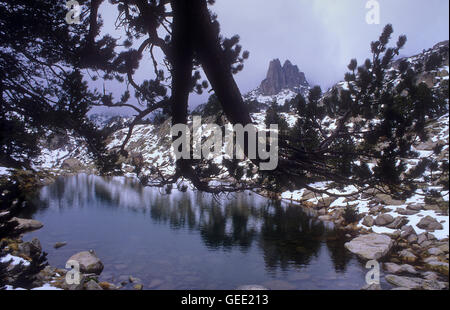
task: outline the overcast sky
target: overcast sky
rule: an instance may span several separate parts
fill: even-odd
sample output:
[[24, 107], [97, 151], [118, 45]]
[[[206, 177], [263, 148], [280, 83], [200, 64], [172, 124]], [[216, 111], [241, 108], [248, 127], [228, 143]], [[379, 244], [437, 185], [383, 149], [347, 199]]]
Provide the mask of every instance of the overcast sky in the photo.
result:
[[[367, 24], [366, 15], [369, 10], [365, 8], [368, 0], [217, 0], [212, 10], [217, 12], [223, 35], [228, 37], [239, 33], [244, 50], [250, 51], [250, 58], [246, 61], [244, 70], [235, 77], [243, 94], [257, 87], [265, 77], [270, 59], [278, 58], [283, 62], [288, 59], [303, 71], [311, 85], [320, 85], [324, 90], [343, 79], [347, 64], [351, 58], [356, 58], [361, 62], [370, 55], [370, 42], [378, 38], [385, 24], [390, 23], [394, 25], [394, 40], [401, 34], [406, 34], [409, 40], [401, 54], [410, 56], [449, 38], [449, 0], [379, 0], [380, 8], [380, 25]], [[106, 26], [116, 15], [105, 6], [102, 14]], [[206, 101], [207, 95], [191, 97], [191, 108]], [[137, 78], [148, 75], [148, 66], [139, 70]]]

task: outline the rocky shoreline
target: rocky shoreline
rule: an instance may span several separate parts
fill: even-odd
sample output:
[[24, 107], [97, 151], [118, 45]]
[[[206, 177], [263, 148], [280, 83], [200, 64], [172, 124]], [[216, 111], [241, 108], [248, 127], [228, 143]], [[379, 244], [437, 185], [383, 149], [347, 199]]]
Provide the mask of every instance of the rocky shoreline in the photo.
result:
[[[321, 221], [331, 223], [339, 230], [343, 231], [348, 240], [345, 246], [349, 251], [355, 254], [363, 261], [377, 260], [382, 267], [382, 272], [385, 276], [385, 280], [397, 289], [409, 289], [440, 290], [449, 288], [449, 250], [448, 227], [445, 232], [443, 225], [432, 216], [423, 216], [419, 214], [421, 210], [428, 211], [427, 205], [414, 205], [412, 208], [408, 206], [405, 210], [410, 211], [410, 215], [416, 215], [422, 219], [413, 227], [409, 222], [408, 218], [399, 214], [395, 217], [389, 214], [392, 206], [388, 203], [395, 202], [390, 198], [386, 204], [380, 198], [388, 199], [383, 193], [368, 199], [367, 212], [356, 213], [354, 221], [349, 221], [344, 218], [347, 206], [343, 203], [338, 206], [332, 204], [339, 198], [328, 197], [315, 204], [307, 202], [308, 195], [301, 201], [279, 198], [289, 203], [293, 203], [308, 209]], [[446, 238], [436, 238], [433, 233], [439, 231], [447, 234]], [[365, 287], [362, 289], [382, 289], [378, 285]], [[448, 219], [448, 215], [445, 210], [433, 210], [439, 212]], [[404, 206], [404, 202], [397, 202], [397, 206]], [[422, 229], [421, 233], [416, 232], [417, 228]], [[373, 232], [381, 229], [381, 233]]]
[[[440, 290], [449, 288], [448, 271], [449, 248], [448, 237], [439, 239], [435, 237], [433, 233], [444, 229], [443, 225], [431, 216], [423, 216], [415, 226], [421, 228], [425, 232], [418, 233], [405, 216], [399, 214], [396, 218], [388, 213], [395, 202], [399, 208], [404, 205], [405, 201], [396, 201], [382, 194], [367, 196], [367, 211], [356, 214], [353, 222], [349, 220], [346, 210], [351, 199], [338, 201], [341, 198], [327, 197], [319, 199], [313, 203], [310, 197], [316, 196], [311, 193], [304, 191], [301, 200], [289, 199], [282, 195], [270, 193], [257, 193], [271, 199], [279, 199], [286, 202], [295, 204], [307, 210], [309, 214], [321, 221], [331, 223], [345, 235], [346, 241], [345, 247], [360, 258], [364, 262], [375, 259], [380, 263], [386, 281], [398, 289], [409, 289]], [[81, 267], [82, 277], [79, 285], [68, 285], [65, 280], [68, 270], [47, 266], [39, 272], [33, 285], [38, 288], [76, 290], [115, 290], [125, 287], [139, 290], [144, 288], [139, 279], [130, 276], [129, 281], [123, 281], [117, 284], [99, 281], [99, 276], [104, 267], [93, 250], [74, 254], [70, 259], [78, 260], [81, 266], [101, 265], [101, 268]], [[6, 238], [1, 240], [9, 255], [16, 260], [31, 263], [30, 252], [42, 252], [39, 240], [35, 239], [30, 242], [23, 242], [21, 237], [26, 232], [41, 228], [44, 224], [34, 220], [12, 218], [19, 223], [16, 228], [19, 237], [11, 239]], [[429, 211], [426, 205], [417, 206], [417, 204], [403, 209], [416, 216], [422, 210]], [[374, 228], [384, 227], [393, 232], [374, 233]], [[378, 285], [371, 285], [362, 289], [383, 289]], [[56, 178], [46, 178], [42, 185], [48, 184]], [[18, 266], [13, 259], [10, 269], [14, 270]], [[57, 243], [54, 247], [62, 247], [65, 243]], [[445, 214], [445, 210], [435, 211]], [[85, 261], [91, 262], [86, 265]]]

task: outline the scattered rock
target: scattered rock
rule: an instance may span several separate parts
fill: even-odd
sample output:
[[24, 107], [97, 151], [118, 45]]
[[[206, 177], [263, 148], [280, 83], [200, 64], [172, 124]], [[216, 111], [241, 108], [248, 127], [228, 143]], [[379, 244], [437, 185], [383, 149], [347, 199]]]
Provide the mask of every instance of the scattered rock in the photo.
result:
[[442, 254], [444, 254], [443, 251], [438, 248], [431, 248], [427, 250], [428, 254], [436, 256], [438, 256]]
[[437, 275], [436, 273], [431, 271], [428, 271], [423, 274], [424, 279], [429, 280], [433, 280], [435, 281], [439, 279], [438, 273]]
[[393, 263], [386, 263], [385, 262], [384, 267], [387, 272], [387, 273], [394, 274], [396, 275], [405, 273], [412, 274], [418, 274], [417, 270], [412, 266], [406, 264], [400, 265]]
[[60, 285], [62, 289], [67, 290], [82, 290], [84, 287], [84, 283], [87, 281], [85, 276], [82, 274], [80, 274], [80, 283], [76, 284], [77, 283], [72, 284], [68, 284], [65, 278], [63, 278]]
[[409, 210], [417, 211], [421, 211], [423, 209], [423, 205], [417, 204], [410, 204], [412, 205], [408, 205], [407, 208]]
[[380, 214], [375, 220], [375, 224], [378, 226], [385, 226], [394, 222], [394, 218], [389, 214]]
[[424, 280], [420, 279], [421, 278], [404, 277], [393, 275], [387, 275], [385, 278], [387, 282], [388, 282], [398, 287], [400, 287], [410, 289], [420, 289]]
[[369, 216], [364, 217], [362, 224], [368, 227], [372, 227], [374, 225], [374, 221], [373, 217], [369, 215]]
[[143, 285], [141, 284], [136, 284], [132, 287], [136, 290], [142, 290], [143, 289]]
[[386, 205], [397, 206], [402, 205], [405, 203], [402, 201], [393, 199], [390, 195], [382, 194], [377, 194], [376, 197], [381, 202]]
[[379, 234], [371, 233], [373, 234], [363, 235], [358, 237], [349, 242], [345, 243], [345, 247], [351, 252], [366, 260], [375, 260], [379, 259], [383, 257], [388, 253], [392, 246], [393, 242], [389, 236]]
[[85, 285], [85, 289], [88, 290], [103, 290], [103, 289], [96, 281], [92, 280], [88, 281]]
[[425, 290], [442, 290], [447, 288], [448, 286], [448, 284], [444, 282], [434, 281], [436, 280], [425, 280], [422, 285], [422, 288]]
[[140, 283], [142, 282], [141, 279], [131, 276], [129, 276], [129, 278], [128, 278], [130, 283]]
[[77, 261], [80, 265], [80, 271], [83, 273], [89, 273], [100, 274], [104, 268], [103, 264], [100, 259], [96, 256], [95, 252], [91, 250], [92, 251], [86, 251], [80, 252], [76, 254], [69, 258], [69, 260], [73, 260]]
[[402, 227], [408, 223], [409, 222], [408, 219], [407, 219], [403, 217], [397, 217], [393, 222], [386, 226], [387, 228], [394, 229], [398, 229]]
[[427, 268], [437, 272], [446, 275], [448, 278], [449, 274], [449, 264], [445, 262], [438, 261], [437, 259], [433, 257], [431, 260], [425, 260], [425, 264]]
[[380, 284], [369, 284], [371, 285], [367, 285], [362, 288], [362, 290], [381, 290], [381, 288]]
[[118, 288], [114, 285], [108, 282], [100, 282], [99, 285], [103, 290], [117, 290]]
[[428, 240], [423, 242], [420, 244], [420, 245], [422, 249], [426, 249], [432, 245], [433, 243], [432, 241]]
[[428, 240], [428, 238], [426, 234], [427, 233], [422, 233], [418, 235], [418, 238], [417, 243], [420, 245], [424, 242]]
[[442, 224], [441, 224], [434, 218], [430, 216], [427, 216], [421, 220], [417, 225], [418, 228], [424, 229], [428, 231], [442, 230], [443, 228]]
[[415, 230], [414, 229], [411, 225], [407, 225], [406, 227], [406, 225], [401, 228], [402, 233], [401, 231], [401, 238], [406, 238], [412, 234], [416, 234]]
[[407, 215], [405, 216], [414, 215], [420, 212], [418, 211], [410, 210], [402, 209], [404, 208], [400, 208], [396, 209], [396, 212], [401, 215]]
[[19, 244], [18, 247], [18, 251], [22, 254], [28, 257], [31, 257], [42, 252], [42, 248], [40, 242], [37, 238], [33, 238], [31, 242], [24, 242]]
[[391, 290], [395, 290], [398, 291], [396, 290], [403, 291], [409, 290], [407, 291], [411, 290], [411, 289], [403, 287], [396, 287], [391, 289]]
[[410, 263], [413, 263], [417, 261], [418, 257], [409, 250], [404, 250], [398, 253], [398, 254], [402, 260], [403, 261]]
[[383, 208], [381, 205], [380, 205], [370, 208], [369, 213], [373, 215], [375, 215], [379, 213]]
[[64, 161], [61, 166], [62, 169], [71, 170], [69, 171], [76, 172], [82, 169], [83, 165], [78, 159], [74, 158], [69, 158], [65, 160]]
[[410, 236], [409, 234], [407, 241], [411, 244], [416, 243], [418, 240], [418, 238], [416, 234], [411, 234]]
[[439, 249], [445, 253], [449, 253], [449, 246], [448, 242], [444, 244], [440, 246], [439, 245]]
[[317, 208], [327, 208], [337, 199], [334, 197], [328, 197], [320, 199], [317, 205]]
[[438, 207], [440, 206], [434, 205], [425, 205], [424, 208], [425, 210], [440, 211], [442, 210]]

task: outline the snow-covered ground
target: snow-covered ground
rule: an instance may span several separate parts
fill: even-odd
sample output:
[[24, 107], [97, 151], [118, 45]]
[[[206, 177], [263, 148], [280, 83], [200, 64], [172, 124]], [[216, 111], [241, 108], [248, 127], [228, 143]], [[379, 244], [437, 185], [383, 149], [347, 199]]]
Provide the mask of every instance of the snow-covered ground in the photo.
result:
[[3, 263], [10, 262], [9, 266], [10, 265], [17, 265], [21, 263], [25, 266], [29, 266], [30, 264], [28, 261], [20, 257], [14, 256], [10, 254], [7, 254], [7, 255], [1, 258], [0, 257], [0, 262]]
[[11, 175], [10, 168], [5, 167], [1, 167], [0, 165], [0, 176], [9, 176]]

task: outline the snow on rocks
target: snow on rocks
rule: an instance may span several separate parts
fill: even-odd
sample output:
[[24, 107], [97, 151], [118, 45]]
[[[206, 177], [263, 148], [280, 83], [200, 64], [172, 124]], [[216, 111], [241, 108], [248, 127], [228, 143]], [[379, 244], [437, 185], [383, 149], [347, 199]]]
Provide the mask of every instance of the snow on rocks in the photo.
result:
[[30, 264], [31, 263], [21, 257], [10, 255], [12, 254], [7, 254], [7, 255], [1, 258], [0, 257], [0, 262], [3, 263], [11, 262], [8, 264], [11, 265], [17, 265], [22, 264], [25, 266], [29, 266]]
[[1, 167], [0, 165], [0, 177], [5, 176], [10, 176], [11, 174], [10, 169], [6, 167]]

